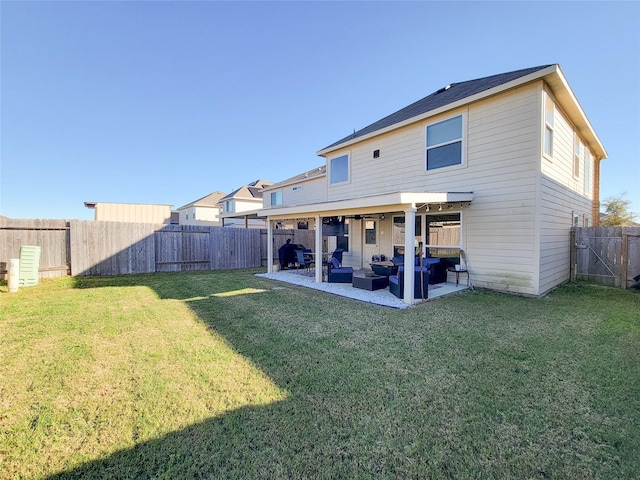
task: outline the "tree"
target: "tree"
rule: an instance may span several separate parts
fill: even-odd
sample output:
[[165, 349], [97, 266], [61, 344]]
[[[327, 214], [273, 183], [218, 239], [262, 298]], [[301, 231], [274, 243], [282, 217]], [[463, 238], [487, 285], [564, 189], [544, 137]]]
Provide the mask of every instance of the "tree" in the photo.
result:
[[622, 226], [628, 226], [632, 225], [637, 214], [628, 210], [632, 202], [626, 198], [626, 192], [621, 193], [623, 194], [608, 197], [603, 201], [604, 213], [602, 214], [600, 224], [605, 227]]

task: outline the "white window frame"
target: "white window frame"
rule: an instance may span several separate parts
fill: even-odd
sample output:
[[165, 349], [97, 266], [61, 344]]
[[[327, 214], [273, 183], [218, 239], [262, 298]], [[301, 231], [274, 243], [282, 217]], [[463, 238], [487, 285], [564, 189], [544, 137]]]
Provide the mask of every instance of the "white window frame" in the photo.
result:
[[[282, 199], [283, 194], [282, 190], [279, 190], [271, 192], [270, 197], [270, 205], [273, 206], [278, 206], [282, 205], [283, 200]], [[275, 203], [274, 200], [274, 195], [275, 197]]]
[[232, 200], [230, 200], [225, 202], [224, 209], [225, 213], [234, 213], [234, 201]]
[[582, 143], [577, 133], [578, 132], [574, 132], [573, 158], [573, 177], [577, 179], [580, 175], [580, 167], [581, 159]]
[[[425, 135], [424, 142], [425, 148], [424, 167], [426, 172], [440, 171], [453, 168], [458, 168], [466, 163], [466, 139], [467, 117], [464, 112], [427, 124], [424, 129]], [[461, 116], [461, 135], [459, 139], [458, 138], [437, 144], [428, 146], [428, 128], [447, 121]], [[428, 151], [440, 147], [453, 144], [458, 142], [461, 144], [460, 163], [458, 163], [441, 167], [429, 169], [428, 166]]]
[[[329, 158], [328, 162], [329, 176], [329, 185], [335, 185], [346, 184], [350, 182], [350, 168], [351, 164], [350, 159], [350, 151], [342, 154]], [[347, 177], [346, 179], [342, 179], [335, 181], [333, 179], [333, 161], [344, 157], [346, 157], [347, 167], [346, 171]]]
[[[546, 158], [551, 160], [553, 158], [554, 142], [555, 105], [555, 103], [549, 94], [546, 91], [543, 105], [544, 121], [544, 127], [542, 139], [542, 148], [543, 154]], [[549, 151], [547, 151], [547, 132], [549, 132]]]

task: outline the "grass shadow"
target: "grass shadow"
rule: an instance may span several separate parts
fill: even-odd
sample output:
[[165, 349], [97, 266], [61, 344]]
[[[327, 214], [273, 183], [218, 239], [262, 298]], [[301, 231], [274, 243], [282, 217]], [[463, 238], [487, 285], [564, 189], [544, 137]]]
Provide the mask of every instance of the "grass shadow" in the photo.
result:
[[[638, 306], [637, 297], [606, 290], [569, 286], [542, 300], [480, 292], [400, 311], [331, 296], [287, 284], [274, 289], [275, 282], [252, 275], [260, 270], [240, 272], [198, 272], [77, 279], [75, 288], [142, 287], [151, 289], [159, 299], [185, 303], [213, 334], [222, 336], [238, 354], [250, 361], [288, 396], [282, 400], [263, 405], [239, 408], [47, 478], [478, 478], [486, 475], [490, 478], [631, 478], [639, 464], [632, 453], [640, 446], [639, 429], [632, 423], [635, 393], [640, 394], [638, 378], [638, 315], [629, 316], [626, 309], [614, 309], [621, 298]], [[608, 317], [588, 315], [609, 301]], [[609, 411], [614, 398], [616, 414]]]

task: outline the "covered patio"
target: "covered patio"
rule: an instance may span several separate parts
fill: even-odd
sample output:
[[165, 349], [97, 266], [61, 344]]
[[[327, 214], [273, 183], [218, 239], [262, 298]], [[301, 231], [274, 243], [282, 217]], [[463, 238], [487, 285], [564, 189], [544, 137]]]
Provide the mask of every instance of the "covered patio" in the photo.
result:
[[[321, 227], [325, 218], [336, 217], [349, 218], [357, 220], [376, 218], [381, 220], [395, 216], [403, 217], [403, 239], [399, 241], [402, 252], [416, 252], [416, 212], [443, 211], [459, 211], [469, 206], [474, 196], [471, 192], [397, 192], [392, 193], [331, 202], [294, 206], [274, 207], [265, 209], [257, 215], [267, 217], [268, 248], [267, 261], [267, 275], [287, 275], [287, 272], [276, 272], [274, 266], [276, 255], [273, 246], [273, 228], [276, 223], [298, 218], [308, 218], [315, 222], [315, 241], [312, 249], [317, 259], [332, 253], [323, 246], [323, 231]], [[316, 289], [339, 291], [343, 289], [357, 290], [350, 285], [337, 285], [323, 282], [323, 262], [317, 261], [313, 270], [313, 276], [300, 281], [315, 285]], [[349, 256], [349, 261], [354, 270], [368, 269], [370, 254], [361, 238], [360, 245], [355, 245]], [[398, 299], [386, 289], [386, 292], [365, 292], [377, 296], [387, 295], [396, 299], [390, 303], [400, 302], [406, 307], [422, 300], [414, 299], [412, 294], [405, 294], [403, 299]], [[403, 276], [404, 292], [414, 292], [414, 269], [405, 269]], [[461, 245], [438, 245], [439, 248], [460, 249]], [[439, 295], [445, 294], [446, 285], [434, 290], [444, 289]], [[427, 250], [423, 248], [419, 255], [424, 255]], [[390, 257], [394, 252], [388, 252]]]
[[[257, 276], [283, 282], [301, 287], [304, 287], [340, 296], [378, 305], [394, 308], [403, 309], [411, 306], [402, 299], [398, 298], [390, 292], [388, 287], [384, 289], [370, 291], [352, 287], [352, 284], [342, 283], [315, 282], [314, 277], [302, 274], [294, 270], [286, 270], [255, 275]], [[429, 288], [428, 296], [428, 300], [463, 291], [472, 288], [463, 283], [458, 285], [450, 282], [432, 286], [436, 288]], [[420, 298], [415, 302], [421, 302]]]

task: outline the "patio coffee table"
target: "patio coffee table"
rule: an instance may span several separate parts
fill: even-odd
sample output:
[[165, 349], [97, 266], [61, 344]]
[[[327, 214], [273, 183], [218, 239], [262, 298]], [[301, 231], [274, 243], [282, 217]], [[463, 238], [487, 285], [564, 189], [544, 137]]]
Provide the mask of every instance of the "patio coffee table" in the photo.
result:
[[388, 285], [388, 277], [379, 275], [361, 276], [355, 276], [354, 274], [352, 281], [352, 287], [371, 291], [386, 288]]

